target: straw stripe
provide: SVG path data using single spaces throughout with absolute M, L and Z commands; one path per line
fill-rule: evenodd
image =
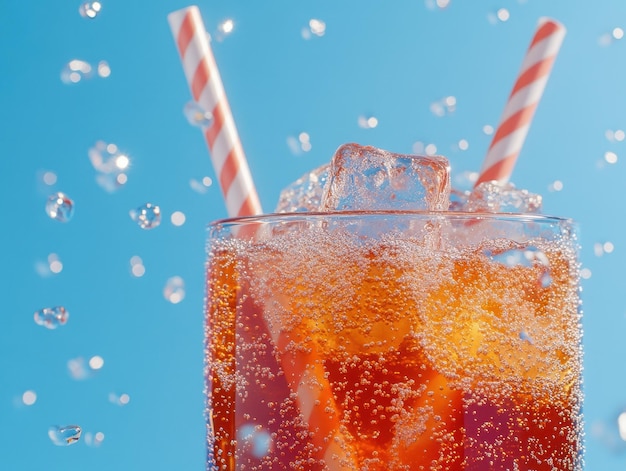
M 209 43 L 208 37 L 198 7 L 192 6 L 167 15 L 182 63 L 184 72 L 193 98 L 203 109 L 213 114 L 213 119 L 204 134 L 214 168 L 219 180 L 229 216 L 241 216 L 261 214 L 262 210 L 243 150 L 215 61 Z
M 488 181 L 495 180 L 502 184 L 508 182 L 526 137 L 535 112 L 546 85 L 555 60 L 565 35 L 565 28 L 559 22 L 546 18 L 541 18 L 536 31 L 522 63 L 522 66 L 505 107 L 498 127 L 494 135 L 475 185 Z
M 168 19 L 179 53 L 186 78 L 194 100 L 205 110 L 210 111 L 214 117 L 204 133 L 205 140 L 209 148 L 212 163 L 218 178 L 229 216 L 262 214 L 260 205 L 237 132 L 231 112 L 198 8 L 193 6 L 168 14 Z M 358 468 L 354 456 L 350 451 L 348 442 L 341 432 L 339 418 L 339 411 L 332 395 L 330 384 L 326 378 L 320 354 L 313 348 L 308 353 L 296 352 L 289 348 L 293 339 L 278 326 L 266 322 L 273 341 L 281 357 L 281 366 L 291 390 L 296 393 L 298 406 L 304 421 L 308 424 L 314 445 L 319 451 L 319 456 L 324 459 L 328 471 L 350 471 Z

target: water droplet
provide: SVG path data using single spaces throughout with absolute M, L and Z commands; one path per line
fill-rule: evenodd
M 563 183 L 559 180 L 555 180 L 555 181 L 551 183 L 548 187 L 548 190 L 552 192 L 559 191 L 561 191 L 563 188 Z
M 319 37 L 323 36 L 325 34 L 326 26 L 325 22 L 321 20 L 313 18 L 309 21 L 309 26 L 311 33 Z
M 310 135 L 306 132 L 300 132 L 297 137 L 295 136 L 288 136 L 287 140 L 287 144 L 291 152 L 295 155 L 299 155 L 303 152 L 309 152 L 312 148 L 310 140 Z
M 48 431 L 48 435 L 51 440 L 55 445 L 60 446 L 67 446 L 77 442 L 80 438 L 81 434 L 81 428 L 76 425 L 70 425 L 66 426 L 54 426 L 50 427 Z
M 469 148 L 469 144 L 467 140 L 465 139 L 461 139 L 458 143 L 458 148 L 463 151 L 467 150 Z
M 161 212 L 159 206 L 147 203 L 130 212 L 130 217 L 143 229 L 149 230 L 158 227 L 161 221 Z
M 592 275 L 592 273 L 590 269 L 588 268 L 581 268 L 579 273 L 581 278 L 584 279 L 590 279 Z
M 185 289 L 184 280 L 179 276 L 175 276 L 168 279 L 165 285 L 163 292 L 165 299 L 173 304 L 177 304 L 183 300 L 185 296 Z
M 97 67 L 97 71 L 99 76 L 103 78 L 106 78 L 110 76 L 111 72 L 110 66 L 109 65 L 107 61 L 102 60 L 98 62 Z
M 618 157 L 616 153 L 609 151 L 604 154 L 604 158 L 606 162 L 610 164 L 614 164 L 617 163 L 618 159 Z
M 171 223 L 175 226 L 181 226 L 185 223 L 186 219 L 186 217 L 184 213 L 180 211 L 177 211 L 173 212 L 170 218 L 171 219 Z
M 218 30 L 222 33 L 226 35 L 226 34 L 230 34 L 234 29 L 234 22 L 233 20 L 229 18 L 221 22 L 218 26 Z
M 74 211 L 74 202 L 65 194 L 61 192 L 57 192 L 49 197 L 46 203 L 46 212 L 50 218 L 63 222 L 67 222 L 72 218 Z
M 123 406 L 127 405 L 130 401 L 130 397 L 128 394 L 124 393 L 120 395 L 117 394 L 113 392 L 111 392 L 108 396 L 109 402 L 112 402 L 111 403 L 119 406 Z
M 431 143 L 431 144 L 426 145 L 424 149 L 426 155 L 428 156 L 432 156 L 436 154 L 437 150 L 437 149 L 436 145 Z
M 494 127 L 491 125 L 487 124 L 485 125 L 484 125 L 482 129 L 484 134 L 487 135 L 492 135 L 494 131 Z
M 50 171 L 46 171 L 41 175 L 41 179 L 45 185 L 51 186 L 54 185 L 57 181 L 57 176 L 54 172 Z
M 378 125 L 378 120 L 376 117 L 372 116 L 366 116 L 362 115 L 358 117 L 358 126 L 364 129 L 372 129 L 377 127 Z
M 272 447 L 272 439 L 270 434 L 259 425 L 247 424 L 241 426 L 238 432 L 238 439 L 242 444 L 244 451 L 251 454 L 257 458 L 261 458 L 267 455 L 270 451 Z
M 60 326 L 66 324 L 70 315 L 62 305 L 50 308 L 44 308 L 34 313 L 34 319 L 36 324 L 41 325 L 51 330 L 55 329 Z
M 79 6 L 79 11 L 81 17 L 86 18 L 93 19 L 98 15 L 101 10 L 101 3 L 97 1 L 92 2 L 85 2 Z
M 194 126 L 204 129 L 208 128 L 212 124 L 213 120 L 213 116 L 211 112 L 207 111 L 194 101 L 189 101 L 191 102 L 186 103 L 183 109 L 183 113 L 189 123 Z
M 68 371 L 71 377 L 76 380 L 84 380 L 91 377 L 96 373 L 99 368 L 94 369 L 91 365 L 93 362 L 95 366 L 98 366 L 98 362 L 93 360 L 96 357 L 92 357 L 89 361 L 82 357 L 79 357 L 71 359 L 67 362 Z M 100 366 L 101 368 L 103 364 L 103 360 Z
M 447 96 L 434 102 L 430 103 L 430 110 L 434 115 L 438 117 L 442 117 L 453 113 L 456 109 L 456 105 L 457 101 L 455 96 Z
M 144 275 L 145 273 L 145 267 L 141 258 L 142 257 L 136 256 L 134 256 L 130 258 L 131 274 L 135 277 L 140 277 Z
M 93 371 L 98 370 L 102 368 L 104 364 L 104 361 L 102 357 L 98 355 L 95 355 L 90 358 L 89 362 L 89 366 Z
M 35 403 L 37 399 L 37 395 L 34 391 L 30 390 L 26 390 L 22 395 L 22 403 L 27 406 L 32 406 L 30 405 L 36 404 Z
M 84 440 L 86 445 L 90 447 L 99 447 L 102 443 L 103 442 L 105 437 L 104 433 L 100 432 L 96 432 L 95 434 L 88 432 L 84 434 Z
M 83 79 L 90 79 L 93 75 L 93 68 L 89 63 L 78 59 L 73 59 L 64 66 L 61 72 L 61 79 L 64 84 L 74 84 L 79 82 Z
M 189 184 L 192 190 L 198 193 L 202 194 L 206 193 L 208 189 L 212 184 L 212 180 L 209 176 L 204 176 L 201 181 L 193 178 L 189 180 Z

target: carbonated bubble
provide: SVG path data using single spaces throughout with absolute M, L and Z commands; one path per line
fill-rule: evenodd
M 147 203 L 130 212 L 130 217 L 143 229 L 149 230 L 158 227 L 161 221 L 161 212 L 159 206 Z
M 164 288 L 163 293 L 165 299 L 173 304 L 177 304 L 183 300 L 185 296 L 185 289 L 184 280 L 179 276 L 175 276 L 168 279 Z
M 57 306 L 50 308 L 44 308 L 34 313 L 34 319 L 37 324 L 52 330 L 62 325 L 66 324 L 69 317 L 69 314 L 63 306 Z
M 53 443 L 58 446 L 67 446 L 77 442 L 80 438 L 81 434 L 81 428 L 76 425 L 69 425 L 67 426 L 54 426 L 50 427 L 48 431 L 48 435 Z
M 80 15 L 84 18 L 94 19 L 99 13 L 101 9 L 101 4 L 97 0 L 93 2 L 86 2 L 80 5 L 79 10 Z
M 213 121 L 213 116 L 211 112 L 207 111 L 194 101 L 189 101 L 184 107 L 183 112 L 186 118 L 191 125 L 205 129 L 209 127 Z
M 61 222 L 67 222 L 72 218 L 74 211 L 74 202 L 65 194 L 61 192 L 57 192 L 49 197 L 46 203 L 46 212 L 50 218 L 55 219 Z

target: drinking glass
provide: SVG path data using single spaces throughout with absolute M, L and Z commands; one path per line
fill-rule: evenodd
M 217 221 L 209 225 L 207 247 L 206 326 L 207 470 L 508 470 L 561 471 L 582 469 L 581 365 L 582 361 L 576 226 L 571 220 L 537 215 L 447 212 L 359 211 L 277 214 Z

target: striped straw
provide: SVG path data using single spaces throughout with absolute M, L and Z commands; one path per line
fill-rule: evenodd
M 213 165 L 218 176 L 229 215 L 234 217 L 261 214 L 261 207 L 235 126 L 216 64 L 210 48 L 207 34 L 198 7 L 192 6 L 168 14 L 168 20 L 181 58 L 184 71 L 194 99 L 203 109 L 212 111 L 213 121 L 204 133 L 210 152 Z M 312 434 L 312 439 L 329 471 L 351 471 L 358 468 L 355 454 L 350 450 L 348 442 L 341 431 L 339 411 L 326 376 L 319 353 L 314 348 L 305 353 L 295 353 L 288 347 L 294 340 L 289 333 L 277 326 L 268 325 L 273 341 L 281 355 L 281 365 L 291 390 L 296 393 L 298 406 L 302 417 Z
M 508 182 L 530 126 L 536 108 L 540 100 L 550 74 L 553 63 L 558 53 L 566 32 L 564 26 L 557 21 L 547 18 L 540 18 L 537 29 L 523 61 L 521 69 L 509 98 L 505 106 L 503 114 L 488 151 L 475 186 L 486 181 L 497 181 L 502 184 Z
M 198 8 L 192 6 L 168 14 L 168 19 L 180 56 L 186 78 L 194 99 L 201 108 L 212 113 L 213 119 L 204 133 L 209 150 L 213 166 L 218 177 L 228 213 L 231 217 L 262 214 L 260 203 L 235 125 L 216 63 L 209 44 L 209 39 Z

